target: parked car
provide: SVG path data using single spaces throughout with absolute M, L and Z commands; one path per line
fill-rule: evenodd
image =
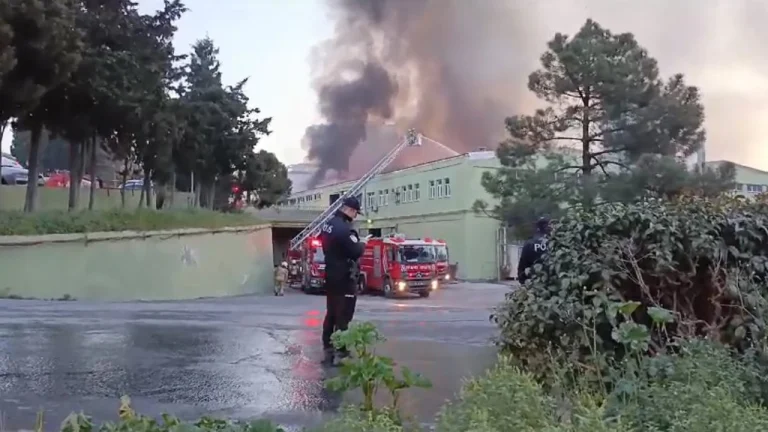
M 2 169 L 0 175 L 0 184 L 7 185 L 25 185 L 28 181 L 28 170 L 23 167 L 15 158 L 10 155 L 3 153 L 0 164 Z

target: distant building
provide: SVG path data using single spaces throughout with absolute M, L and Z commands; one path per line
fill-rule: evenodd
M 768 193 L 768 172 L 744 165 L 734 164 L 736 169 L 736 177 L 735 175 L 736 186 L 733 193 L 738 196 L 748 197 L 747 198 L 756 196 L 762 193 Z M 727 161 L 706 161 L 703 165 L 714 168 Z
M 500 226 L 499 221 L 472 211 L 472 205 L 476 199 L 492 200 L 481 185 L 480 180 L 483 172 L 500 168 L 499 161 L 492 150 L 468 153 L 382 174 L 373 179 L 361 192 L 365 215 L 359 223 L 361 234 L 385 235 L 394 232 L 403 233 L 411 237 L 429 237 L 447 240 L 449 247 L 450 263 L 458 263 L 458 278 L 470 280 L 486 280 L 498 278 L 500 270 L 498 244 Z M 283 206 L 296 208 L 309 207 L 323 208 L 328 206 L 354 184 L 355 180 L 309 189 L 293 194 Z

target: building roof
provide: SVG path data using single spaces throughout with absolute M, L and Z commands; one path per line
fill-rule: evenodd
M 721 160 L 717 160 L 713 161 L 709 161 L 703 162 L 708 165 L 710 164 L 713 165 L 717 164 L 718 165 L 725 163 L 731 163 L 740 168 L 746 169 L 757 172 L 761 174 L 768 175 L 768 171 L 766 171 L 753 167 L 741 164 L 736 163 L 731 161 Z
M 378 175 L 401 173 L 420 168 L 427 167 L 434 164 L 443 163 L 447 161 L 464 159 L 473 160 L 486 160 L 496 158 L 495 151 L 484 151 L 469 152 L 416 164 L 403 168 L 399 168 L 392 170 L 386 170 Z M 353 184 L 361 178 L 356 178 L 322 185 L 309 189 L 302 190 L 291 194 L 291 196 L 297 196 L 310 195 L 319 191 L 348 184 Z

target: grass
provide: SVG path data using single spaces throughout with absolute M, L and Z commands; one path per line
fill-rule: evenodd
M 0 236 L 19 235 L 33 235 L 128 231 L 136 231 L 140 232 L 188 228 L 208 228 L 213 229 L 227 227 L 255 225 L 260 222 L 251 215 L 244 213 L 224 213 L 200 209 L 168 210 L 159 211 L 151 210 L 127 210 L 109 209 L 111 210 L 70 212 L 55 210 L 28 214 L 18 211 L 0 211 Z

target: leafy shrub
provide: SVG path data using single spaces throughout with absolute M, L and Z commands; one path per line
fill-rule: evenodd
M 613 204 L 573 210 L 556 225 L 549 242 L 549 254 L 542 263 L 535 266 L 533 278 L 523 288 L 510 293 L 492 317 L 502 329 L 499 344 L 541 376 L 550 372 L 551 357 L 558 357 L 570 363 L 598 369 L 604 367 L 603 356 L 610 361 L 623 357 L 629 349 L 641 348 L 650 353 L 664 351 L 676 338 L 704 335 L 743 350 L 760 344 L 764 338 L 768 305 L 766 284 L 768 279 L 768 200 L 753 202 L 729 198 L 708 199 L 685 197 L 674 201 L 651 200 L 627 205 Z M 639 346 L 626 343 L 638 332 L 646 332 L 650 337 Z M 630 313 L 618 313 L 629 305 Z
M 759 387 L 753 384 L 762 379 L 762 373 L 750 363 L 734 357 L 728 348 L 708 341 L 695 340 L 682 343 L 677 353 L 661 355 L 657 357 L 640 359 L 640 367 L 636 374 L 627 374 L 622 378 L 611 396 L 610 412 L 621 417 L 636 430 L 664 432 L 702 432 L 726 430 L 743 431 L 768 431 L 768 410 L 757 404 L 761 399 Z
M 377 412 L 371 411 L 365 411 L 353 406 L 348 406 L 343 409 L 338 416 L 319 428 L 311 432 L 405 432 L 412 429 L 405 429 L 397 419 L 397 415 L 386 408 Z
M 569 394 L 567 398 L 556 398 L 545 392 L 533 375 L 521 371 L 507 358 L 502 357 L 497 365 L 484 376 L 473 379 L 467 382 L 457 400 L 445 406 L 438 416 L 436 432 L 493 432 L 516 431 L 576 432 L 627 432 L 631 430 L 618 418 L 609 418 L 605 413 L 603 397 L 586 394 Z
M 103 432 L 176 432 L 180 431 L 209 432 L 286 432 L 282 428 L 266 420 L 259 420 L 252 422 L 236 422 L 204 417 L 193 423 L 184 422 L 173 416 L 164 414 L 160 421 L 137 413 L 133 410 L 130 404 L 130 398 L 123 397 L 118 411 L 119 419 L 118 423 L 108 422 L 98 427 L 93 423 L 91 418 L 82 413 L 78 414 L 74 413 L 67 417 L 62 423 L 60 428 L 61 432 L 88 432 L 97 430 Z M 38 432 L 42 432 L 45 428 L 42 413 L 39 413 L 34 430 Z
M 0 235 L 31 235 L 123 231 L 146 231 L 189 228 L 219 228 L 231 226 L 243 226 L 252 225 L 258 222 L 254 217 L 244 213 L 224 213 L 200 209 L 155 211 L 145 209 L 133 211 L 118 210 L 68 212 L 64 211 L 52 211 L 36 213 L 8 212 L 0 212 Z
M 395 414 L 399 420 L 398 406 L 400 391 L 414 387 L 426 388 L 431 386 L 430 382 L 419 374 L 412 371 L 406 367 L 400 367 L 398 376 L 394 360 L 388 357 L 377 355 L 375 351 L 375 345 L 385 340 L 374 324 L 367 322 L 353 324 L 345 331 L 337 331 L 332 336 L 332 342 L 337 349 L 346 349 L 352 353 L 354 357 L 343 360 L 338 376 L 328 380 L 326 384 L 333 391 L 350 391 L 358 388 L 362 390 L 363 398 L 362 411 L 371 412 L 379 411 L 374 407 L 374 397 L 380 387 L 385 387 L 390 393 L 392 404 L 383 414 Z

